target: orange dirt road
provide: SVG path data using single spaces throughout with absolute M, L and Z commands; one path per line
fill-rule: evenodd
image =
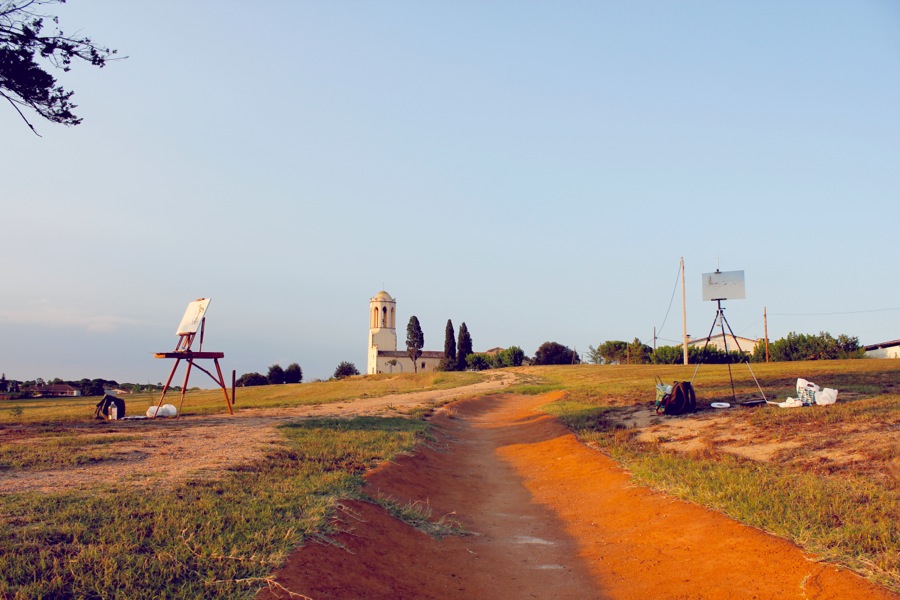
M 629 476 L 604 455 L 581 444 L 560 422 L 536 409 L 553 398 L 502 395 L 462 401 L 441 410 L 434 420 L 439 443 L 373 471 L 367 478 L 367 493 L 404 501 L 427 502 L 435 520 L 448 514 L 474 535 L 445 537 L 439 542 L 389 516 L 381 508 L 368 503 L 348 502 L 340 517 L 346 532 L 336 536 L 335 544 L 313 543 L 297 550 L 273 577 L 279 586 L 261 592 L 259 598 L 461 599 L 588 598 L 633 599 L 896 599 L 900 597 L 849 572 L 817 561 L 789 542 L 739 524 L 720 514 L 631 484 Z

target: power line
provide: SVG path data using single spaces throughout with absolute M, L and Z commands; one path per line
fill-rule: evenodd
M 840 315 L 857 314 L 870 313 L 894 311 L 900 310 L 900 307 L 895 307 L 891 308 L 871 309 L 853 311 L 825 312 L 813 313 L 768 313 L 773 316 L 827 316 Z
M 657 331 L 657 337 L 662 330 L 664 326 L 669 315 L 674 298 L 676 293 L 681 272 L 681 267 L 680 265 L 677 273 L 675 283 L 669 305 L 666 314 L 662 323 Z

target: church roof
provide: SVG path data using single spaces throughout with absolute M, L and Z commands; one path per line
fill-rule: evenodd
M 396 351 L 378 350 L 378 357 L 408 358 L 408 354 L 404 351 Z M 444 353 L 441 351 L 423 351 L 420 358 L 424 358 L 429 359 L 429 358 L 438 359 L 444 358 Z
M 393 302 L 394 300 L 386 291 L 382 290 L 375 295 L 372 299 L 373 301 L 378 300 L 384 301 Z

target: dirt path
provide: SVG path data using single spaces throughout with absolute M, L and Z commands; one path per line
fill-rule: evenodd
M 439 406 L 456 399 L 498 391 L 515 381 L 515 374 L 498 373 L 479 383 L 461 387 L 357 399 L 352 401 L 274 409 L 237 409 L 234 415 L 190 416 L 173 419 L 110 421 L 93 422 L 86 427 L 97 430 L 97 436 L 108 436 L 111 431 L 127 439 L 111 444 L 115 458 L 90 465 L 38 471 L 13 471 L 0 474 L 0 494 L 27 491 L 50 492 L 75 489 L 87 489 L 100 485 L 119 485 L 164 487 L 192 478 L 218 478 L 226 469 L 260 459 L 272 444 L 279 443 L 278 425 L 300 418 L 406 414 L 416 409 Z M 35 439 L 25 428 L 0 427 L 0 444 L 33 444 Z
M 468 598 L 633 598 L 876 599 L 899 598 L 851 573 L 816 561 L 791 543 L 741 525 L 720 514 L 632 485 L 629 477 L 605 456 L 579 443 L 561 423 L 535 409 L 550 399 L 503 395 L 464 401 L 442 410 L 435 419 L 441 448 L 428 448 L 376 470 L 368 477 L 367 492 L 429 505 L 435 518 L 449 514 L 476 535 L 447 537 L 439 542 L 397 521 L 376 506 L 358 502 L 348 503 L 341 517 L 346 529 L 332 544 L 311 544 L 296 551 L 274 577 L 285 588 L 312 598 Z M 288 597 L 287 593 L 263 592 L 261 598 Z

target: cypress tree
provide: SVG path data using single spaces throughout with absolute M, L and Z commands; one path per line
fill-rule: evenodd
M 422 331 L 418 320 L 416 316 L 412 316 L 408 324 L 407 331 L 407 354 L 413 362 L 414 372 L 417 372 L 417 358 L 421 356 L 424 345 L 424 335 Z
M 467 365 L 466 359 L 468 355 L 473 354 L 473 347 L 472 340 L 465 322 L 460 325 L 457 348 L 457 358 L 458 370 L 465 370 Z
M 450 319 L 448 319 L 445 330 L 444 356 L 448 363 L 455 364 L 457 356 L 457 349 L 454 328 Z

